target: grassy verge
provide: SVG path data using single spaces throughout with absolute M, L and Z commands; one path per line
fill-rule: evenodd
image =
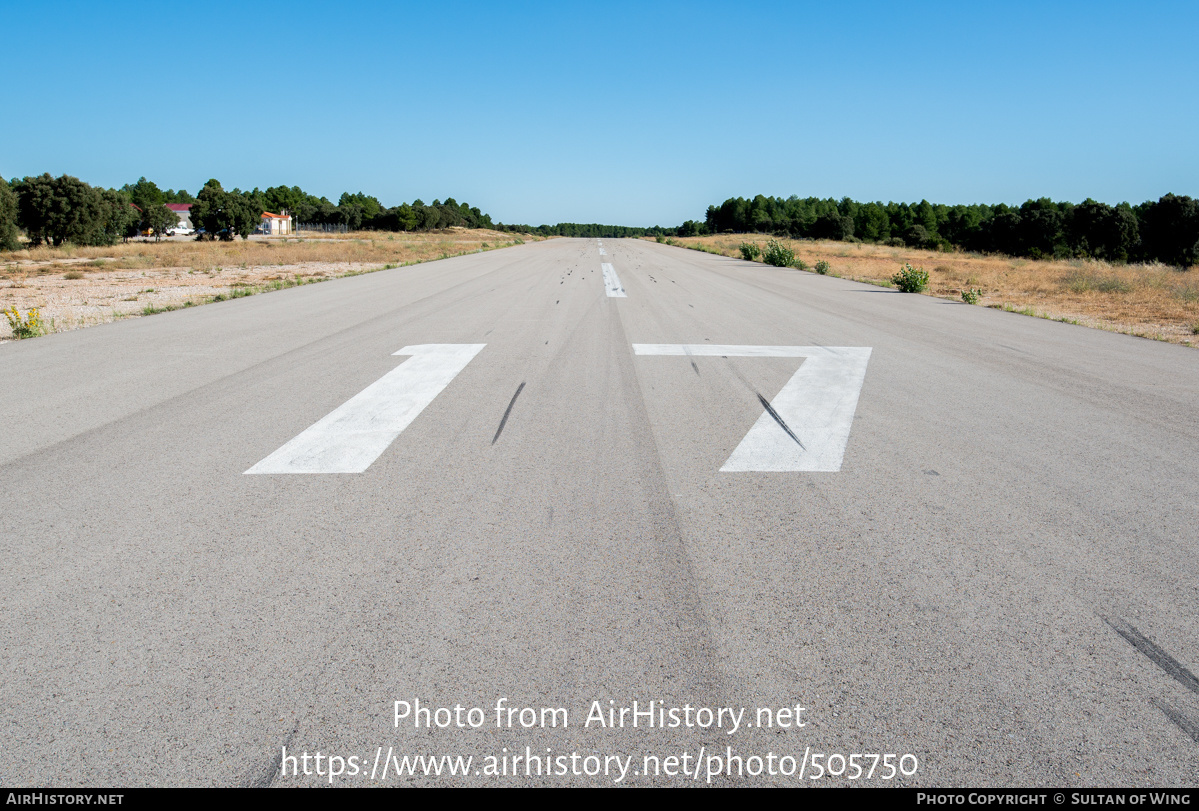
M 315 238 L 209 242 L 138 242 L 103 248 L 41 247 L 0 254 L 0 309 L 15 309 L 19 315 L 36 309 L 45 328 L 36 334 L 74 329 L 124 318 L 148 315 L 333 279 L 513 246 L 539 237 L 486 230 L 450 229 L 438 232 L 412 234 L 362 233 Z M 16 336 L 16 330 L 0 331 L 0 340 Z
M 822 261 L 828 262 L 828 275 L 893 288 L 892 278 L 905 263 L 926 270 L 930 278 L 924 294 L 959 301 L 972 297 L 977 304 L 1016 313 L 1186 345 L 1199 345 L 1199 269 L 1188 271 L 1161 265 L 1116 265 L 1090 260 L 1029 260 L 996 255 L 928 251 L 869 244 L 832 241 L 780 240 L 801 261 L 810 266 Z M 770 236 L 743 234 L 663 239 L 666 243 L 724 256 L 742 258 L 741 244 L 756 243 L 765 248 Z

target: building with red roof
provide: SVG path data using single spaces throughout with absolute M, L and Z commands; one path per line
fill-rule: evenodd
M 165 207 L 176 214 L 179 220 L 179 225 L 183 226 L 190 229 L 193 227 L 190 218 L 190 214 L 191 204 L 182 204 L 166 203 Z

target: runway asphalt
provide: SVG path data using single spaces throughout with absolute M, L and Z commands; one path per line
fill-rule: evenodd
M 1192 349 L 636 240 L 555 239 L 0 345 L 0 786 L 609 785 L 1194 786 L 1199 750 L 1199 355 Z M 473 758 L 452 776 L 445 758 Z

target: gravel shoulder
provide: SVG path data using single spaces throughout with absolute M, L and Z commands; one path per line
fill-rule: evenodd
M 537 237 L 477 229 L 449 229 L 437 232 L 413 234 L 357 233 L 286 239 L 255 238 L 227 243 L 195 241 L 191 238 L 166 239 L 159 242 L 132 242 L 106 248 L 44 247 L 0 254 L 0 310 L 15 311 L 22 319 L 35 309 L 46 333 L 63 332 L 134 317 L 340 277 L 516 245 Z M 0 319 L 0 343 L 14 339 L 9 319 Z

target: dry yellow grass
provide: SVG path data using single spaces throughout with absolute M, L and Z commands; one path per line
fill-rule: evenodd
M 533 239 L 527 235 L 514 235 L 487 230 L 449 229 L 425 233 L 403 233 L 363 232 L 341 235 L 306 235 L 302 238 L 255 238 L 230 242 L 185 240 L 130 242 L 108 247 L 44 246 L 0 254 L 0 265 L 9 273 L 12 265 L 37 265 L 37 270 L 49 272 L 59 267 L 88 268 L 88 261 L 104 262 L 103 268 L 137 269 L 171 267 L 202 269 L 235 265 L 264 266 L 312 262 L 393 263 L 424 261 L 490 247 L 512 244 L 514 238 Z
M 52 331 L 69 330 L 158 310 L 206 303 L 233 290 L 258 291 L 274 286 L 375 270 L 508 246 L 541 238 L 481 229 L 449 229 L 430 233 L 396 234 L 377 232 L 245 240 L 221 243 L 192 241 L 134 242 L 108 247 L 39 247 L 0 254 L 0 311 L 15 307 L 21 314 L 35 308 Z M 0 319 L 0 341 L 12 336 L 5 319 Z
M 925 269 L 929 275 L 928 295 L 960 300 L 963 290 L 978 289 L 981 295 L 979 304 L 1192 346 L 1199 342 L 1199 271 L 1183 271 L 1159 265 L 1113 265 L 1089 260 L 1043 261 L 964 253 L 945 253 L 872 244 L 780 239 L 811 268 L 820 260 L 829 262 L 832 274 L 845 278 L 886 285 L 905 262 Z M 739 258 L 742 242 L 755 242 L 764 248 L 770 237 L 759 235 L 726 235 L 673 239 L 673 243 Z

